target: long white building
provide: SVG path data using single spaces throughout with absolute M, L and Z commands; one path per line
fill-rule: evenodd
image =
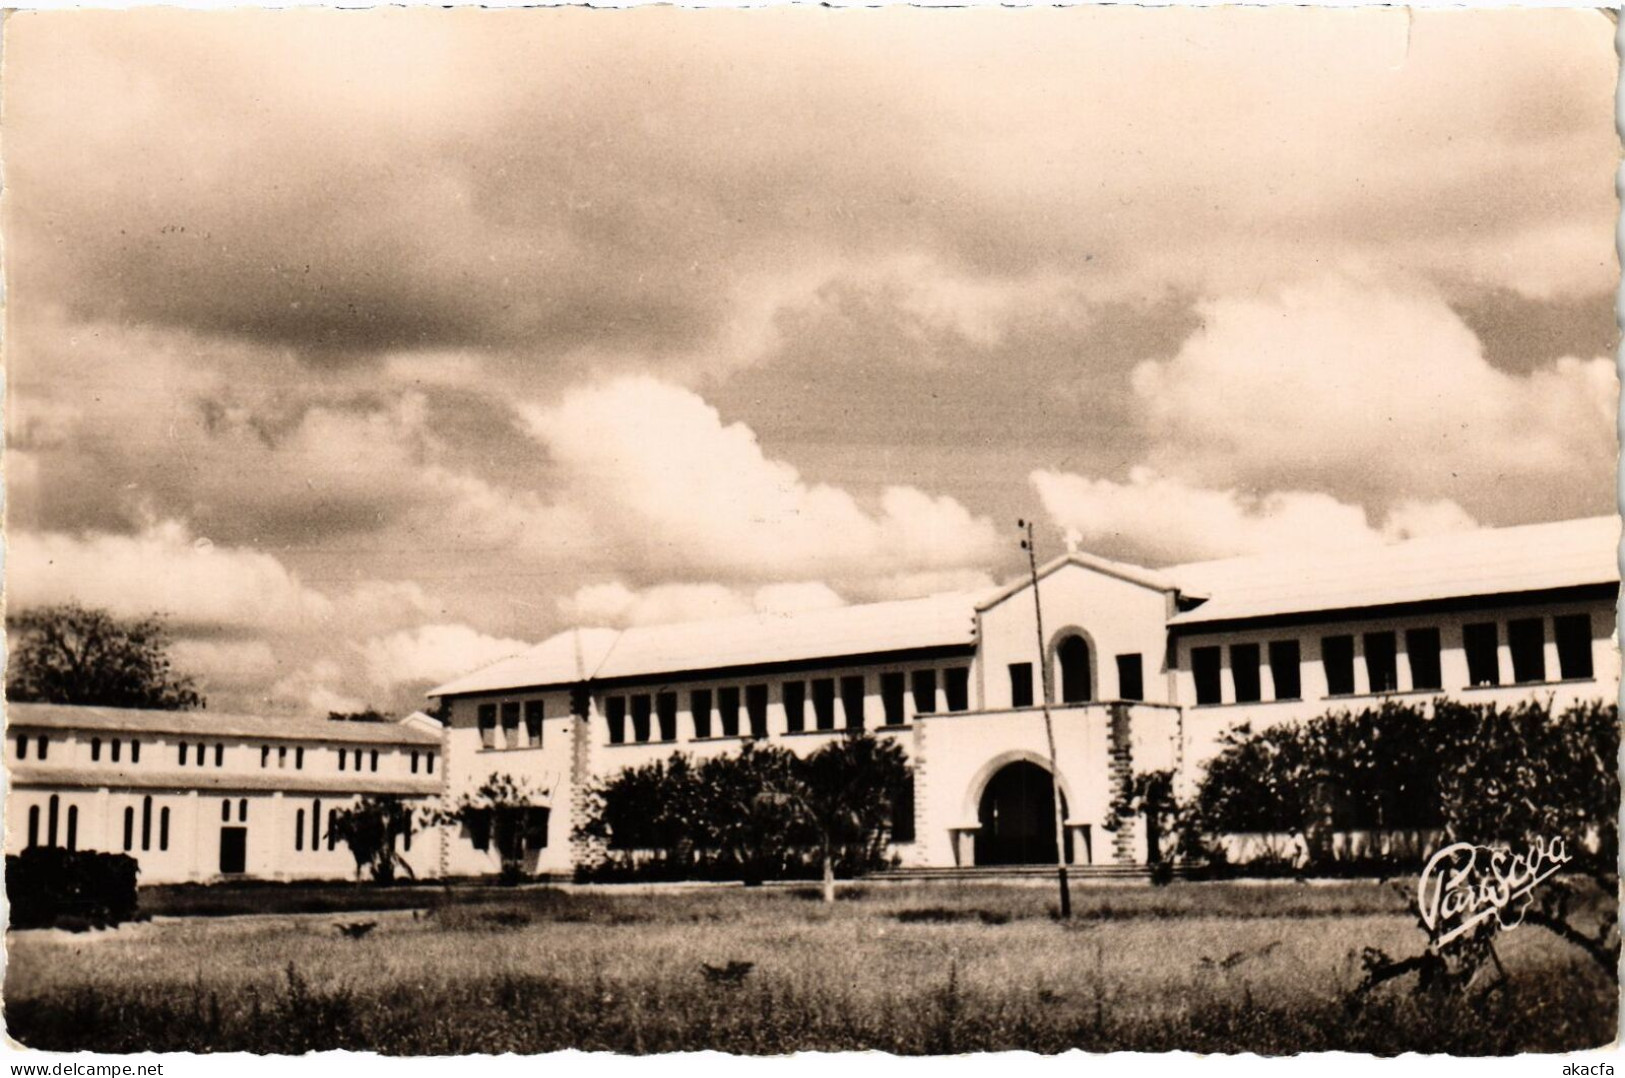
M 1252 557 L 1150 570 L 1071 552 L 1039 570 L 1044 636 L 1039 640 L 1030 577 L 988 593 L 619 630 L 572 629 L 522 654 L 433 689 L 446 726 L 418 717 L 359 749 L 366 771 L 337 770 L 349 745 L 381 731 L 353 727 L 335 742 L 332 724 L 245 720 L 214 739 L 235 763 L 203 785 L 209 767 L 169 760 L 221 718 L 207 713 L 161 719 L 101 713 L 99 735 L 70 709 L 11 708 L 9 748 L 13 787 L 7 850 L 31 840 L 65 842 L 66 810 L 79 809 L 79 845 L 126 849 L 130 814 L 168 807 L 185 850 L 143 861 L 143 878 L 213 878 L 226 868 L 232 797 L 250 814 L 241 871 L 274 876 L 343 875 L 352 867 L 344 852 L 301 848 L 299 813 L 320 793 L 329 799 L 364 793 L 361 781 L 394 782 L 393 793 L 454 798 L 496 775 L 510 775 L 534 789 L 547 822 L 527 839 L 527 870 L 567 875 L 583 853 L 570 840 L 592 782 L 679 751 L 700 757 L 737 751 L 750 739 L 807 752 L 858 727 L 902 743 L 914 770 L 914 820 L 901 826 L 895 849 L 905 866 L 929 867 L 1053 861 L 1052 780 L 1039 702 L 1048 666 L 1069 858 L 1079 865 L 1139 863 L 1147 855 L 1141 834 L 1102 827 L 1119 781 L 1131 772 L 1171 768 L 1192 779 L 1227 728 L 1244 721 L 1256 727 L 1394 699 L 1508 703 L 1537 696 L 1557 704 L 1618 697 L 1620 664 L 1615 642 L 1619 522 L 1599 518 L 1450 535 L 1294 557 Z M 488 836 L 460 831 L 423 837 L 413 851 L 421 874 L 478 875 L 498 868 Z M 175 729 L 150 728 L 161 776 L 86 758 L 93 738 L 147 721 Z M 265 766 L 276 728 L 290 747 L 304 740 L 323 766 L 305 776 Z M 48 718 L 65 744 L 48 759 L 20 755 Z M 434 773 L 413 773 L 404 762 L 414 751 L 440 761 Z M 374 779 L 373 748 L 395 768 Z

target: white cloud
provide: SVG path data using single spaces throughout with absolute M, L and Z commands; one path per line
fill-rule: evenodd
M 521 652 L 531 646 L 524 641 L 492 637 L 461 624 L 430 624 L 369 640 L 360 646 L 368 676 L 373 686 L 384 690 L 420 682 L 442 682 Z
M 322 659 L 296 671 L 276 682 L 270 690 L 268 701 L 279 708 L 301 711 L 307 715 L 324 716 L 329 712 L 358 712 L 372 705 L 360 697 L 346 694 L 331 687 L 345 679 L 345 673 L 335 661 Z
M 791 464 L 767 457 L 751 429 L 737 423 L 725 425 L 717 411 L 693 392 L 646 377 L 629 377 L 571 391 L 553 408 L 523 407 L 526 428 L 547 448 L 561 475 L 562 500 L 616 551 L 636 556 L 651 573 L 714 576 L 727 579 L 765 581 L 783 577 L 884 576 L 897 572 L 960 568 L 986 561 L 995 545 L 992 525 L 953 500 L 906 487 L 886 488 L 874 509 L 866 509 L 846 490 L 806 482 Z
M 1210 486 L 1331 488 L 1359 492 L 1360 500 L 1447 499 L 1487 511 L 1527 515 L 1532 505 L 1555 517 L 1595 509 L 1579 499 L 1612 486 L 1617 387 L 1610 359 L 1564 358 L 1521 377 L 1490 366 L 1475 335 L 1445 303 L 1424 290 L 1405 293 L 1344 280 L 1327 280 L 1260 298 L 1219 298 L 1200 305 L 1204 326 L 1168 361 L 1144 361 L 1132 375 L 1145 423 L 1158 444 L 1149 462 L 1163 472 Z
M 8 601 L 16 607 L 29 607 L 75 600 L 125 616 L 166 613 L 182 626 L 249 626 L 270 631 L 296 629 L 331 617 L 334 607 L 326 596 L 305 586 L 272 555 L 240 548 L 220 548 L 175 521 L 161 521 L 134 535 L 16 532 L 10 538 L 7 569 Z
M 1084 539 L 1141 552 L 1147 560 L 1164 563 L 1247 554 L 1369 544 L 1476 526 L 1460 507 L 1448 502 L 1407 502 L 1374 527 L 1364 509 L 1318 492 L 1292 491 L 1260 493 L 1200 488 L 1138 466 L 1130 471 L 1127 483 L 1042 470 L 1029 477 L 1049 517 L 1060 529 L 1075 529 Z
M 562 617 L 575 624 L 625 626 L 706 620 L 755 613 L 783 613 L 845 605 L 840 595 L 820 582 L 802 582 L 767 585 L 752 590 L 732 588 L 718 583 L 675 583 L 634 589 L 619 581 L 587 585 L 557 603 Z

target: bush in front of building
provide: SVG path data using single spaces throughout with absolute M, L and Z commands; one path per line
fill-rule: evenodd
M 57 927 L 77 930 L 112 927 L 132 919 L 137 915 L 137 860 L 125 854 L 90 851 L 71 851 L 58 847 L 33 847 L 6 857 L 6 890 L 10 911 L 10 927 L 19 929 Z
M 1521 844 L 1533 836 L 1562 837 L 1577 858 L 1576 870 L 1611 873 L 1618 852 L 1618 704 L 1593 702 L 1554 712 L 1547 702 L 1532 701 L 1505 708 L 1441 700 L 1431 705 L 1389 703 L 1357 712 L 1344 711 L 1256 732 L 1243 725 L 1224 736 L 1225 749 L 1208 764 L 1192 802 L 1179 813 L 1187 849 L 1204 848 L 1210 862 L 1246 861 L 1248 874 L 1295 870 L 1336 875 L 1357 870 L 1385 872 L 1418 867 L 1443 840 L 1495 845 Z
M 833 741 L 805 758 L 775 746 L 747 743 L 740 752 L 697 761 L 684 754 L 623 771 L 588 790 L 586 817 L 575 833 L 597 852 L 597 857 L 577 870 L 580 878 L 601 881 L 701 879 L 756 883 L 768 880 L 850 877 L 888 866 L 888 843 L 912 830 L 912 777 L 902 750 L 893 743 L 858 734 Z

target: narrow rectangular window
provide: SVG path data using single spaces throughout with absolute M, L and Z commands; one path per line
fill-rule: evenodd
M 238 809 L 238 816 L 239 822 L 247 822 L 248 800 L 244 798 L 239 800 Z
M 479 704 L 477 711 L 477 722 L 482 748 L 487 749 L 494 749 L 496 744 L 497 707 L 495 703 Z
M 1397 638 L 1393 631 L 1365 633 L 1363 640 L 1369 692 L 1376 694 L 1396 692 L 1398 688 L 1397 667 Z
M 338 770 L 342 771 L 346 770 L 348 755 L 347 750 L 340 749 L 337 756 L 338 766 Z
M 1500 678 L 1498 626 L 1494 623 L 1475 623 L 1463 625 L 1463 644 L 1468 666 L 1469 686 L 1498 686 Z
M 1507 627 L 1509 650 L 1511 654 L 1514 680 L 1519 683 L 1543 682 L 1546 678 L 1544 618 L 1526 618 L 1510 620 Z
M 1191 648 L 1191 665 L 1197 705 L 1218 704 L 1222 702 L 1221 674 L 1221 656 L 1220 649 L 1217 645 Z
M 1260 661 L 1260 646 L 1255 643 L 1230 645 L 1230 659 L 1235 702 L 1256 702 L 1262 699 Z
M 58 830 L 60 806 L 59 796 L 54 794 L 49 798 L 48 812 L 47 846 L 54 848 L 58 846 Z
M 881 692 L 885 725 L 902 725 L 906 720 L 905 708 L 906 688 L 906 680 L 902 671 L 885 672 L 881 676 Z
M 916 714 L 929 714 L 937 712 L 937 678 L 935 669 L 923 669 L 912 671 L 912 693 L 914 700 L 914 709 Z
M 379 751 L 375 749 L 370 751 L 370 771 L 377 772 L 379 768 Z
M 1440 631 L 1435 627 L 1406 629 L 1405 641 L 1412 690 L 1438 690 L 1442 688 L 1441 647 Z
M 28 811 L 28 822 L 27 847 L 31 849 L 38 846 L 40 822 L 40 811 L 38 805 L 32 805 Z
M 811 686 L 816 729 L 823 731 L 833 730 L 835 726 L 835 684 L 833 679 L 821 678 L 812 680 Z
M 101 741 L 99 737 L 93 737 L 90 744 L 91 754 L 90 752 L 92 762 L 99 762 L 101 753 Z
M 141 828 L 141 850 L 146 851 L 150 850 L 152 825 L 152 808 L 153 804 L 151 795 L 143 798 Z
M 740 690 L 736 687 L 730 686 L 717 689 L 717 704 L 722 737 L 739 737 Z
M 16 739 L 16 755 L 19 760 L 26 760 L 28 741 L 26 735 L 19 735 Z
M 1352 635 L 1337 635 L 1322 639 L 1322 663 L 1329 696 L 1352 695 L 1355 691 L 1354 664 L 1354 641 Z
M 544 701 L 540 699 L 534 699 L 525 701 L 525 719 L 526 733 L 529 745 L 534 748 L 541 747 L 543 742 Z
M 160 810 L 159 819 L 159 845 L 160 851 L 167 851 L 169 844 L 170 820 L 170 810 L 167 806 Z
M 841 682 L 842 707 L 845 720 L 845 728 L 849 730 L 863 730 L 865 725 L 865 708 L 866 680 L 862 675 L 842 677 Z
M 648 694 L 636 694 L 630 698 L 631 716 L 634 740 L 641 744 L 650 741 L 651 731 L 652 697 Z
M 419 770 L 419 753 L 415 750 L 410 751 L 410 773 L 417 774 Z
M 188 756 L 188 746 L 184 741 L 177 744 L 178 756 L 178 763 L 182 766 L 186 765 Z
M 138 764 L 140 760 L 141 741 L 137 740 L 131 740 L 131 760 L 132 764 Z M 116 739 L 113 748 L 113 758 L 115 762 L 118 760 L 119 744 Z
M 311 818 L 311 834 L 310 845 L 311 851 L 315 852 L 319 849 L 322 805 L 320 799 L 315 799 L 313 803 Z
M 1139 653 L 1117 655 L 1116 659 L 1118 672 L 1118 699 L 1128 701 L 1143 701 L 1145 697 L 1142 655 Z
M 781 688 L 787 731 L 791 733 L 801 733 L 805 728 L 806 683 L 802 681 L 789 681 L 783 683 Z
M 261 765 L 262 769 L 268 768 L 270 756 L 270 746 L 264 744 L 261 751 Z
M 72 852 L 77 850 L 78 811 L 77 806 L 70 805 L 67 811 L 66 844 L 67 849 Z
M 759 739 L 769 737 L 768 713 L 769 697 L 768 686 L 764 684 L 752 684 L 745 688 L 745 702 L 751 736 Z
M 690 710 L 695 739 L 704 739 L 712 737 L 712 692 L 706 689 L 692 690 L 690 697 Z
M 329 809 L 327 820 L 327 848 L 330 852 L 336 848 L 337 840 L 338 836 L 336 826 L 336 809 Z
M 46 735 L 40 735 L 37 740 L 37 755 L 40 760 L 44 760 L 48 757 L 49 739 Z
M 196 766 L 201 767 L 206 766 L 207 760 L 207 746 L 202 744 L 196 745 Z
M 915 782 L 914 777 L 911 772 L 895 794 L 892 806 L 891 821 L 891 841 L 897 844 L 907 844 L 916 841 L 915 818 Z
M 503 731 L 505 747 L 509 749 L 517 749 L 519 745 L 520 719 L 521 714 L 520 703 L 516 701 L 502 702 L 501 709 L 501 723 Z
M 230 822 L 231 816 L 231 804 L 229 799 L 223 799 L 222 803 L 221 816 L 222 822 Z
M 296 769 L 302 769 L 303 765 L 305 749 L 302 747 L 297 747 L 295 751 L 295 765 Z
M 1295 639 L 1271 641 L 1268 646 L 1269 660 L 1275 700 L 1296 700 L 1301 698 L 1301 658 L 1299 642 Z
M 1008 664 L 1010 682 L 1011 704 L 1012 708 L 1024 708 L 1034 706 L 1033 664 L 1029 662 Z
M 121 749 L 121 739 L 113 739 L 111 743 L 111 761 L 115 763 L 119 762 Z M 131 748 L 132 762 L 138 762 L 139 758 L 139 742 L 132 741 Z
M 950 667 L 943 670 L 945 700 L 948 712 L 963 712 L 969 710 L 969 677 L 970 671 L 968 667 Z
M 134 821 L 135 815 L 133 806 L 128 806 L 124 809 L 123 824 L 123 850 L 128 853 L 134 849 Z
M 675 741 L 677 737 L 678 698 L 676 692 L 661 692 L 656 699 L 656 709 L 659 727 L 659 736 L 662 741 Z
M 214 765 L 218 768 L 223 767 L 224 759 L 224 747 L 222 743 L 215 746 L 214 758 Z
M 426 769 L 428 774 L 433 774 L 435 765 L 436 754 L 432 752 L 426 753 Z
M 1590 616 L 1584 613 L 1558 616 L 1554 620 L 1554 631 L 1558 654 L 1560 677 L 1566 680 L 1579 679 L 1591 679 L 1594 675 Z
M 304 834 L 305 812 L 302 808 L 296 811 L 295 846 L 296 851 L 302 851 L 304 847 Z
M 615 744 L 625 743 L 626 698 L 622 696 L 612 696 L 605 699 L 605 711 L 610 743 Z

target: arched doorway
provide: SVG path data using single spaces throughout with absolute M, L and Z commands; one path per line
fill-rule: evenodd
M 1054 790 L 1050 773 L 1040 765 L 1029 761 L 1016 761 L 1001 768 L 988 782 L 982 794 L 978 812 L 980 826 L 975 839 L 975 864 L 980 865 L 1053 864 L 1056 860 Z M 1072 860 L 1072 840 L 1069 832 L 1066 841 L 1068 862 Z M 1065 799 L 1062 795 L 1063 818 L 1066 814 Z
M 1080 635 L 1070 635 L 1062 640 L 1056 650 L 1056 658 L 1060 669 L 1061 701 L 1068 703 L 1089 702 L 1092 698 L 1091 658 L 1089 644 Z

